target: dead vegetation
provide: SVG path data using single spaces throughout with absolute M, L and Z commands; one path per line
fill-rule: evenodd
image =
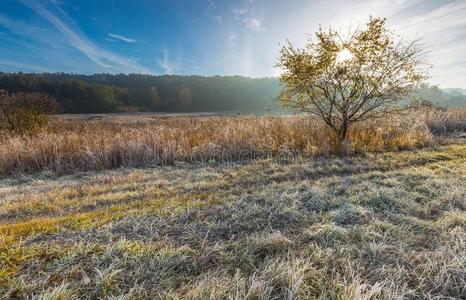
M 172 164 L 176 162 L 199 162 L 216 161 L 239 162 L 257 157 L 272 157 L 292 155 L 306 158 L 332 154 L 335 149 L 335 137 L 323 123 L 310 117 L 299 116 L 249 116 L 194 118 L 154 118 L 152 122 L 138 123 L 113 123 L 102 120 L 90 121 L 55 121 L 48 130 L 32 137 L 14 136 L 4 136 L 0 145 L 0 175 L 7 175 L 45 171 L 68 173 L 78 170 L 99 170 L 124 167 Z M 455 110 L 443 111 L 439 109 L 413 112 L 403 116 L 395 116 L 358 123 L 349 132 L 350 143 L 344 143 L 344 150 L 347 154 L 413 149 L 435 144 L 435 135 L 448 134 L 454 131 L 466 131 L 466 110 Z
M 348 152 L 360 155 L 332 156 L 332 139 L 324 125 L 304 116 L 249 116 L 194 118 L 155 118 L 150 122 L 56 121 L 45 131 L 36 136 L 4 136 L 0 145 L 0 230 L 0 299 L 347 299 L 442 298 L 461 299 L 466 293 L 466 145 L 460 136 L 466 129 L 466 110 L 447 111 L 426 109 L 412 114 L 358 123 L 350 132 L 351 144 L 346 145 Z M 190 160 L 195 153 L 204 155 L 204 165 Z M 229 153 L 228 163 L 220 163 L 223 153 Z

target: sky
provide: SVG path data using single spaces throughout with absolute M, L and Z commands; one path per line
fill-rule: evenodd
M 371 15 L 375 17 L 386 17 L 389 26 L 404 39 L 420 39 L 427 51 L 426 58 L 432 66 L 430 82 L 444 88 L 453 87 L 466 88 L 466 0 L 196 0 L 0 0 L 0 72 L 60 72 L 89 74 L 98 73 L 123 73 L 221 75 L 238 75 L 254 77 L 279 76 L 280 70 L 275 67 L 280 47 L 288 40 L 299 47 L 304 45 L 308 35 L 313 33 L 321 26 L 345 30 L 363 25 Z

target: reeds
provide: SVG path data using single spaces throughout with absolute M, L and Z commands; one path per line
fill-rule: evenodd
M 307 157 L 332 154 L 333 145 L 332 133 L 323 123 L 313 118 L 301 115 L 292 116 L 248 116 L 195 118 L 156 118 L 153 122 L 143 123 L 117 123 L 105 121 L 54 121 L 47 130 L 34 137 L 25 137 L 11 136 L 3 137 L 0 146 L 0 175 L 6 175 L 47 170 L 58 172 L 70 172 L 76 170 L 99 170 L 127 166 L 136 166 L 170 164 L 180 161 L 238 161 L 267 155 L 273 157 L 284 153 Z M 430 145 L 434 142 L 433 133 L 443 133 L 453 130 L 466 130 L 466 109 L 453 111 L 418 112 L 403 116 L 397 116 L 356 124 L 349 133 L 349 143 L 345 145 L 347 153 L 358 153 L 391 150 L 410 149 Z

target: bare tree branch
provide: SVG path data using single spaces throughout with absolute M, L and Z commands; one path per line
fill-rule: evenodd
M 427 75 L 423 68 L 423 62 L 421 56 L 423 50 L 419 45 L 419 40 L 407 42 L 401 40 L 397 41 L 394 34 L 386 28 L 385 19 L 379 18 L 370 18 L 364 29 L 358 28 L 344 37 L 341 33 L 331 30 L 320 29 L 315 35 L 315 40 L 309 39 L 308 43 L 303 49 L 295 48 L 289 43 L 281 49 L 281 55 L 278 65 L 285 71 L 281 76 L 281 80 L 285 87 L 280 98 L 282 104 L 290 108 L 318 116 L 330 127 L 335 131 L 340 143 L 345 139 L 349 128 L 353 123 L 394 113 L 405 110 L 397 104 L 400 100 L 410 94 L 417 85 L 421 83 Z M 339 56 L 345 51 L 351 53 L 351 57 L 347 57 L 343 59 Z

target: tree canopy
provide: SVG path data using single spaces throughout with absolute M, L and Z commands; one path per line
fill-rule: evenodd
M 281 78 L 284 88 L 280 97 L 282 104 L 293 109 L 309 113 L 320 117 L 327 125 L 333 129 L 339 142 L 345 140 L 349 126 L 353 123 L 382 116 L 400 109 L 397 102 L 409 96 L 422 81 L 426 78 L 427 70 L 422 59 L 422 50 L 417 41 L 408 42 L 397 39 L 393 32 L 386 28 L 386 20 L 382 18 L 370 18 L 364 29 L 359 28 L 347 35 L 331 29 L 327 30 L 320 28 L 314 39 L 310 38 L 304 48 L 296 48 L 289 43 L 282 47 L 278 65 L 283 71 Z

